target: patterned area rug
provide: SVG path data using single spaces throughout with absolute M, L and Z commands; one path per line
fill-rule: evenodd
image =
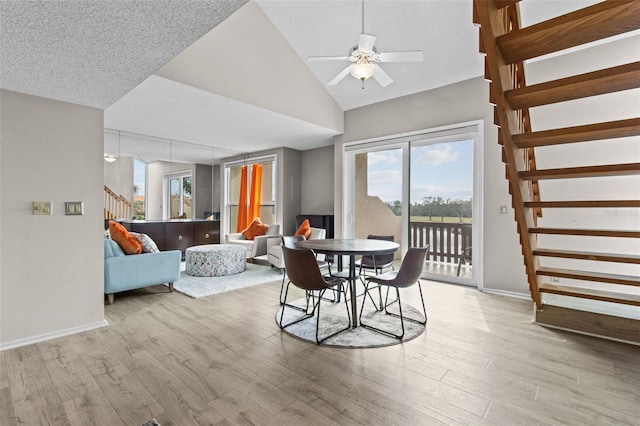
M 405 334 L 402 340 L 391 337 L 363 327 L 352 328 L 336 335 L 324 341 L 320 346 L 326 346 L 352 348 L 371 348 L 396 345 L 413 339 L 424 333 L 426 326 L 405 320 Z M 344 327 L 347 322 L 347 315 L 344 303 L 333 303 L 323 300 L 321 308 L 320 331 L 319 330 L 320 339 L 325 336 Z M 401 334 L 400 319 L 375 310 L 368 300 L 363 315 L 364 322 L 379 328 L 390 331 L 396 334 Z M 282 330 L 288 334 L 315 344 L 315 338 L 316 316 L 290 326 Z M 302 316 L 303 312 L 290 308 L 286 308 L 283 323 L 286 324 Z M 424 318 L 419 310 L 408 304 L 403 303 L 403 314 L 412 318 Z M 305 306 L 305 299 L 302 298 L 289 303 L 301 307 Z M 276 313 L 276 323 L 279 323 L 282 307 Z M 397 303 L 388 311 L 397 313 Z M 362 298 L 358 297 L 358 311 L 362 304 Z
M 184 270 L 184 262 L 183 262 L 179 280 L 173 284 L 175 290 L 193 298 L 199 298 L 213 295 L 238 289 L 281 280 L 283 273 L 276 268 L 248 263 L 246 265 L 246 270 L 240 273 L 226 276 L 216 277 L 199 277 L 187 275 Z

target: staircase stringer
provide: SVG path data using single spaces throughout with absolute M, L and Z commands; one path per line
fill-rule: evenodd
M 515 220 L 517 224 L 531 297 L 537 307 L 541 307 L 539 285 L 536 275 L 538 259 L 532 255 L 537 246 L 536 234 L 530 234 L 529 229 L 536 226 L 536 209 L 525 207 L 525 202 L 535 201 L 533 186 L 520 178 L 519 172 L 529 170 L 532 165 L 528 150 L 518 148 L 513 142 L 512 135 L 525 132 L 522 111 L 512 109 L 505 97 L 505 92 L 515 88 L 519 84 L 517 79 L 518 67 L 523 64 L 508 65 L 497 47 L 496 38 L 511 31 L 514 17 L 508 14 L 514 14 L 517 23 L 517 11 L 509 10 L 518 6 L 514 3 L 500 10 L 495 1 L 484 1 L 474 0 L 474 18 L 480 26 L 481 47 L 484 51 L 486 76 L 490 81 L 490 99 L 494 106 L 495 123 L 498 127 L 498 136 L 503 148 L 503 155 L 506 165 L 506 174 L 509 181 Z

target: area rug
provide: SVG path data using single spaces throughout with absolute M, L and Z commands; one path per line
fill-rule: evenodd
M 282 280 L 282 272 L 276 268 L 248 263 L 245 271 L 238 274 L 218 277 L 199 277 L 187 275 L 182 267 L 180 274 L 180 279 L 174 283 L 174 290 L 194 298 L 199 298 L 213 295 L 238 289 Z
M 363 327 L 352 328 L 336 335 L 324 341 L 321 346 L 352 348 L 373 348 L 401 344 L 417 337 L 425 331 L 426 326 L 405 320 L 405 334 L 402 340 L 391 337 Z M 333 303 L 323 300 L 321 308 L 320 330 L 319 334 L 321 338 L 344 327 L 347 322 L 347 315 L 344 303 Z M 372 304 L 367 302 L 363 316 L 365 322 L 379 328 L 390 331 L 396 334 L 401 334 L 400 319 L 375 310 Z M 315 344 L 316 317 L 313 317 L 285 328 L 284 332 L 298 338 Z M 285 311 L 283 324 L 286 324 L 302 316 L 303 312 L 288 307 Z M 403 303 L 403 314 L 412 318 L 424 318 L 419 310 L 408 304 Z M 301 307 L 305 306 L 305 299 L 302 298 L 289 303 Z M 276 323 L 280 323 L 281 307 L 276 314 Z M 397 304 L 394 304 L 395 309 L 389 308 L 390 312 L 397 313 Z M 358 310 L 360 309 L 362 302 L 361 296 L 358 300 Z

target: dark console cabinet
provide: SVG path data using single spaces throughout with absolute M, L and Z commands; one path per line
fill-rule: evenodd
M 193 246 L 194 234 L 194 227 L 193 222 L 168 222 L 165 229 L 165 246 L 170 248 L 166 250 L 179 250 L 184 253 L 187 248 Z
M 220 241 L 220 221 L 198 220 L 174 220 L 172 221 L 119 221 L 130 232 L 144 233 L 148 235 L 155 241 L 160 251 L 175 250 L 180 250 L 184 253 L 187 248 L 195 245 L 212 244 L 218 244 Z
M 194 223 L 194 245 L 217 244 L 220 242 L 220 221 L 199 221 Z

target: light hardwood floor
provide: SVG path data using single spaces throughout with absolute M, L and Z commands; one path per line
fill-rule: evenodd
M 532 307 L 529 301 L 486 294 L 468 288 L 423 281 L 429 319 L 426 332 L 415 340 L 387 348 L 353 350 L 319 347 L 282 333 L 274 322 L 280 283 L 268 284 L 195 300 L 159 287 L 116 296 L 116 304 L 105 307 L 109 327 L 19 348 L 0 352 L 0 424 L 4 426 L 31 425 L 137 425 L 153 416 L 166 425 L 250 424 L 263 425 L 330 425 L 334 424 L 415 425 L 448 424 L 491 425 L 573 424 L 578 425 L 640 424 L 640 347 L 542 328 L 531 323 Z

